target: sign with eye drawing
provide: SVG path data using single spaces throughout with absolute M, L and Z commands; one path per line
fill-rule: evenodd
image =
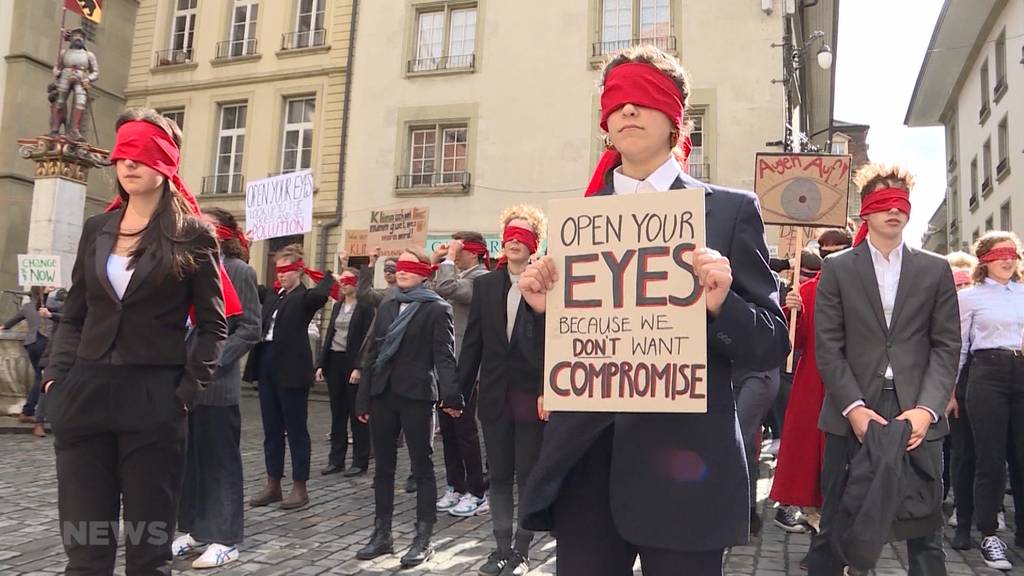
M 763 221 L 767 224 L 803 226 L 846 227 L 852 156 L 846 155 L 779 153 L 758 153 L 756 159 L 754 189 L 761 205 Z

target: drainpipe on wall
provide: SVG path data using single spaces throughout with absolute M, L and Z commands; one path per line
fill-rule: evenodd
M 327 251 L 329 232 L 341 225 L 342 219 L 344 192 L 346 177 L 346 161 L 351 99 L 354 54 L 356 39 L 358 18 L 359 0 L 352 0 L 352 9 L 348 50 L 346 64 L 341 133 L 335 213 L 333 218 L 320 226 L 318 251 L 319 257 L 318 267 L 321 271 L 329 268 Z M 333 264 L 329 267 L 333 269 Z

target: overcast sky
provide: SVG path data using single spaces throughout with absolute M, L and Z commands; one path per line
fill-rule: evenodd
M 939 0 L 842 0 L 840 4 L 838 48 L 837 52 L 835 118 L 843 121 L 871 125 L 868 140 L 871 161 L 905 164 L 916 176 L 916 185 L 911 197 L 912 214 L 904 236 L 908 244 L 919 247 L 929 219 L 945 195 L 946 178 L 943 128 L 907 128 L 903 123 L 919 70 L 943 1 Z

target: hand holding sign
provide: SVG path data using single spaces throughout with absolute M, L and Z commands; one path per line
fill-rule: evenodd
M 533 311 L 539 314 L 545 313 L 547 296 L 548 292 L 552 290 L 559 276 L 554 261 L 551 256 L 546 255 L 534 260 L 520 276 L 519 287 L 523 298 Z
M 732 280 L 731 266 L 728 259 L 715 250 L 705 248 L 696 250 L 694 261 L 694 270 L 701 285 L 705 288 L 706 304 L 708 312 L 712 317 L 717 317 L 731 288 Z

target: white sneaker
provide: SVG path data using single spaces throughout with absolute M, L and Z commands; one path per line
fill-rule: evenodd
M 188 556 L 206 546 L 191 537 L 191 534 L 185 534 L 178 537 L 172 542 L 172 555 L 176 558 L 182 558 Z
M 475 512 L 476 516 L 489 514 L 491 511 L 488 497 L 485 494 L 482 502 Z
M 197 569 L 212 568 L 219 567 L 237 560 L 239 556 L 239 552 L 236 546 L 229 547 L 221 544 L 214 543 L 210 545 L 202 555 L 192 563 L 192 568 Z
M 470 493 L 466 493 L 461 499 L 457 505 L 448 512 L 452 515 L 459 517 L 470 517 L 475 516 L 481 505 L 484 501 L 484 497 L 477 497 Z
M 442 512 L 449 511 L 460 503 L 462 495 L 454 490 L 451 486 L 448 486 L 444 495 L 436 502 L 436 510 Z
M 957 517 L 956 508 L 954 507 L 951 515 L 947 522 L 947 526 L 957 528 L 958 526 L 958 521 Z
M 1009 561 L 1006 554 L 1007 546 L 997 536 L 989 536 L 984 538 L 981 544 L 981 551 L 983 560 L 988 567 L 993 569 L 1007 571 L 1012 569 L 1012 565 Z
M 1003 511 L 999 511 L 997 517 L 997 531 L 1006 531 L 1007 527 L 1005 519 L 1005 514 Z

